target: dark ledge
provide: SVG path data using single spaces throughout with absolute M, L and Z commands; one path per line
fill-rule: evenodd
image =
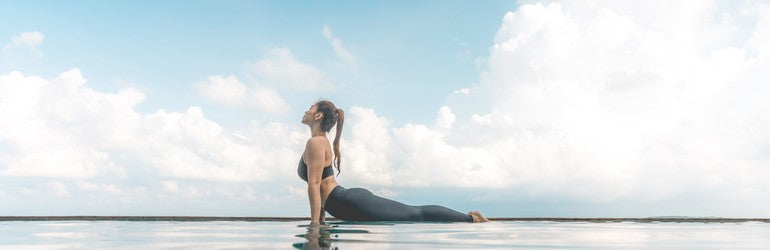
M 493 221 L 538 221 L 561 222 L 595 222 L 599 223 L 606 222 L 643 222 L 647 223 L 654 222 L 692 222 L 715 223 L 755 222 L 761 222 L 770 223 L 770 218 L 731 218 L 709 217 L 655 217 L 633 218 L 569 218 L 547 217 L 523 217 L 519 218 L 513 217 L 515 218 L 488 218 Z
M 0 221 L 187 221 L 194 222 L 198 221 L 202 222 L 209 221 L 297 221 L 310 220 L 310 217 L 250 217 L 206 216 L 0 216 Z M 336 220 L 332 218 L 328 218 L 325 220 Z
M 230 217 L 208 216 L 0 216 L 0 221 L 166 221 L 195 222 L 218 221 L 306 221 L 311 219 L 308 217 Z M 570 218 L 548 217 L 497 217 L 499 218 L 488 218 L 493 221 L 536 221 L 559 222 L 594 222 L 598 223 L 609 222 L 687 222 L 720 223 L 759 222 L 770 223 L 770 218 L 729 218 L 707 217 L 657 217 L 635 218 Z M 326 221 L 338 221 L 334 218 L 327 218 Z

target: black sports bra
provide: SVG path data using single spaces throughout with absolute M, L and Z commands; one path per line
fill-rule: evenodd
M 298 165 L 298 169 L 297 171 L 300 178 L 307 182 L 307 165 L 306 165 L 301 157 Z M 324 179 L 330 176 L 334 176 L 334 172 L 331 165 L 327 166 L 323 169 L 322 179 Z

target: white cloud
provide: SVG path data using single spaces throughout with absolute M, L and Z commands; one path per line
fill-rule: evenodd
M 4 48 L 21 48 L 33 50 L 37 48 L 43 41 L 44 37 L 41 33 L 37 32 L 24 32 L 14 36 L 13 35 L 11 43 L 5 46 Z
M 191 107 L 182 112 L 157 111 L 149 113 L 139 113 L 134 108 L 146 98 L 143 93 L 132 88 L 122 88 L 112 94 L 89 88 L 79 70 L 73 68 L 52 79 L 23 75 L 19 71 L 0 75 L 0 175 L 8 181 L 0 185 L 6 199 L 25 201 L 27 205 L 9 208 L 8 214 L 25 214 L 33 207 L 43 214 L 62 214 L 44 207 L 61 197 L 72 201 L 70 211 L 100 215 L 176 213 L 207 215 L 242 215 L 256 209 L 270 215 L 280 215 L 278 206 L 296 198 L 284 198 L 289 192 L 285 190 L 268 191 L 269 188 L 259 188 L 259 193 L 251 186 L 297 181 L 295 166 L 308 134 L 305 127 L 272 122 L 254 122 L 237 130 L 227 130 L 205 116 L 201 108 Z M 228 198 L 234 207 L 215 212 L 198 209 Z M 114 207 L 115 201 L 125 205 L 118 208 Z M 36 206 L 34 200 L 47 201 Z M 254 204 L 254 200 L 271 202 Z
M 374 186 L 376 188 L 390 187 L 397 185 L 401 187 L 410 186 L 421 187 L 430 186 L 501 187 L 507 185 L 505 166 L 498 164 L 495 156 L 503 153 L 506 148 L 500 148 L 499 153 L 492 150 L 469 147 L 455 147 L 445 140 L 446 134 L 452 127 L 455 117 L 448 107 L 443 107 L 439 110 L 436 122 L 432 127 L 418 124 L 408 124 L 399 128 L 391 128 L 388 120 L 377 115 L 372 109 L 352 106 L 348 126 L 344 129 L 349 132 L 347 139 L 341 142 L 343 157 L 343 175 L 339 175 L 354 185 Z M 392 191 L 389 195 L 396 195 Z
M 694 1 L 673 8 L 649 2 L 606 2 L 525 5 L 506 15 L 499 30 L 478 90 L 493 102 L 490 114 L 476 115 L 465 126 L 477 135 L 452 134 L 458 144 L 470 143 L 469 137 L 479 137 L 491 145 L 509 140 L 511 150 L 493 156 L 507 158 L 510 184 L 518 180 L 526 184 L 522 188 L 536 192 L 608 199 L 630 196 L 647 199 L 665 199 L 698 190 L 720 189 L 726 193 L 762 186 L 757 176 L 769 177 L 770 172 L 761 169 L 769 160 L 760 153 L 770 139 L 768 133 L 756 131 L 748 132 L 746 128 L 768 126 L 770 114 L 761 96 L 769 94 L 770 88 L 760 82 L 770 81 L 770 75 L 759 70 L 768 66 L 763 51 L 745 40 L 768 40 L 746 29 L 763 30 L 761 21 L 753 25 L 729 21 L 726 16 L 759 15 L 744 8 L 726 9 L 714 8 L 710 2 Z M 725 41 L 720 36 L 733 34 L 752 33 L 743 40 Z M 715 39 L 724 43 L 700 43 Z M 759 51 L 755 57 L 749 51 Z
M 454 90 L 453 92 L 454 94 L 458 94 L 467 95 L 470 93 L 470 89 L 468 88 L 460 88 L 462 89 Z
M 76 182 L 77 187 L 82 191 L 93 192 L 99 192 L 111 195 L 118 195 L 122 193 L 122 190 L 115 185 L 116 184 L 111 184 L 95 183 L 87 181 L 81 181 Z
M 284 187 L 285 191 L 289 196 L 288 198 L 296 199 L 298 200 L 302 200 L 307 199 L 307 186 L 305 185 L 285 185 Z
M 0 122 L 0 138 L 11 148 L 1 154 L 0 159 L 7 168 L 0 171 L 3 175 L 26 176 L 53 176 L 82 177 L 93 176 L 102 171 L 121 172 L 121 167 L 112 162 L 104 151 L 86 146 L 81 136 L 99 128 L 94 126 L 99 123 L 89 123 L 95 118 L 88 116 L 94 113 L 119 111 L 105 104 L 109 102 L 134 102 L 144 97 L 127 89 L 111 98 L 78 87 L 86 81 L 80 77 L 79 71 L 75 70 L 64 73 L 58 78 L 50 82 L 38 77 L 25 77 L 16 71 L 6 75 L 0 75 L 0 113 L 3 118 Z M 79 96 L 87 96 L 93 98 L 87 102 L 78 102 L 75 98 Z M 74 124 L 74 120 L 80 120 L 84 124 Z M 68 93 L 66 95 L 55 95 L 54 92 Z
M 71 195 L 66 186 L 60 182 L 54 181 L 47 183 L 46 186 L 47 187 L 49 192 L 55 196 L 60 197 L 67 197 L 71 196 Z
M 310 91 L 320 89 L 329 85 L 329 81 L 325 77 L 320 71 L 310 64 L 304 63 L 297 60 L 289 48 L 277 48 L 269 51 L 262 60 L 252 63 L 247 63 L 246 68 L 247 72 L 258 81 L 266 83 L 278 87 L 283 87 L 298 90 Z
M 174 181 L 164 181 L 161 183 L 164 191 L 172 193 L 176 193 L 179 191 L 179 187 L 178 182 Z
M 286 111 L 288 108 L 284 100 L 279 96 L 275 90 L 260 86 L 253 86 L 250 88 L 246 86 L 238 79 L 234 76 L 222 77 L 224 76 L 210 76 L 207 80 L 201 81 L 194 84 L 200 95 L 209 100 L 222 105 L 233 107 L 250 107 L 257 108 L 264 111 L 276 113 Z
M 770 164 L 770 131 L 770 103 L 766 100 L 770 93 L 766 41 L 770 41 L 765 5 L 716 7 L 711 2 L 693 1 L 672 9 L 655 2 L 606 2 L 525 5 L 506 15 L 496 36 L 479 83 L 474 88 L 473 94 L 490 102 L 489 111 L 466 117 L 455 116 L 448 107 L 440 108 L 434 126 L 415 124 L 393 127 L 369 109 L 353 107 L 346 149 L 351 178 L 358 182 L 387 187 L 395 184 L 411 186 L 453 186 L 503 188 L 519 195 L 599 202 L 627 200 L 657 201 L 695 194 L 715 199 L 736 199 L 746 203 L 757 197 L 770 198 L 762 191 L 770 187 L 761 181 L 770 177 L 770 172 L 763 167 Z M 469 105 L 457 99 L 448 106 Z M 722 39 L 726 35 L 737 39 Z
M 338 38 L 333 36 L 330 28 L 326 25 L 323 26 L 322 32 L 324 36 L 328 41 L 332 47 L 335 54 L 341 62 L 337 64 L 340 67 L 356 67 L 358 63 L 357 58 L 350 53 L 347 49 L 343 47 L 342 40 Z
M 445 106 L 444 106 L 439 109 L 438 115 L 435 122 L 435 128 L 441 130 L 448 130 L 452 128 L 452 125 L 455 121 L 456 117 L 449 107 Z
M 389 186 L 394 184 L 394 170 L 392 136 L 389 131 L 389 121 L 385 118 L 377 116 L 373 109 L 354 106 L 350 110 L 351 116 L 348 121 L 352 121 L 343 129 L 343 137 L 351 138 L 348 140 L 341 140 L 340 145 L 342 155 L 341 172 L 347 178 L 351 178 L 351 184 L 358 185 L 365 185 Z M 345 133 L 349 133 L 346 137 Z
M 0 136 L 2 142 L 0 154 L 0 176 L 28 176 L 70 178 L 89 178 L 98 177 L 121 178 L 145 174 L 147 178 L 171 178 L 213 180 L 228 182 L 259 181 L 268 179 L 267 171 L 284 171 L 280 166 L 290 165 L 295 160 L 280 158 L 302 148 L 301 141 L 293 140 L 299 133 L 297 128 L 291 128 L 278 124 L 256 124 L 244 131 L 227 132 L 216 123 L 206 118 L 199 107 L 190 107 L 184 112 L 169 112 L 162 110 L 149 114 L 142 114 L 135 111 L 134 106 L 144 100 L 144 94 L 132 89 L 122 89 L 115 93 L 103 93 L 86 87 L 86 81 L 78 70 L 74 69 L 63 73 L 55 79 L 49 80 L 34 76 L 25 76 L 18 72 L 0 76 Z M 251 139 L 245 140 L 232 135 L 237 132 Z M 281 134 L 266 134 L 277 131 Z
M 39 48 L 45 38 L 46 37 L 39 32 L 34 32 L 23 32 L 17 35 L 12 36 L 11 42 L 3 46 L 3 53 L 6 58 L 6 60 L 15 61 L 27 58 L 32 59 L 39 59 L 43 57 L 43 52 Z

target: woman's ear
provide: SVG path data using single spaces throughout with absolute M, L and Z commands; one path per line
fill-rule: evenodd
M 314 117 L 315 120 L 321 120 L 323 117 L 323 113 L 319 112 L 315 114 Z

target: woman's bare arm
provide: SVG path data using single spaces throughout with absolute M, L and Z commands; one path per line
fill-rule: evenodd
M 313 137 L 307 141 L 305 152 L 306 152 L 305 158 L 308 168 L 307 167 L 308 185 L 308 195 L 311 213 L 311 224 L 320 224 L 322 206 L 320 189 L 325 153 L 325 145 L 326 141 L 320 137 Z

